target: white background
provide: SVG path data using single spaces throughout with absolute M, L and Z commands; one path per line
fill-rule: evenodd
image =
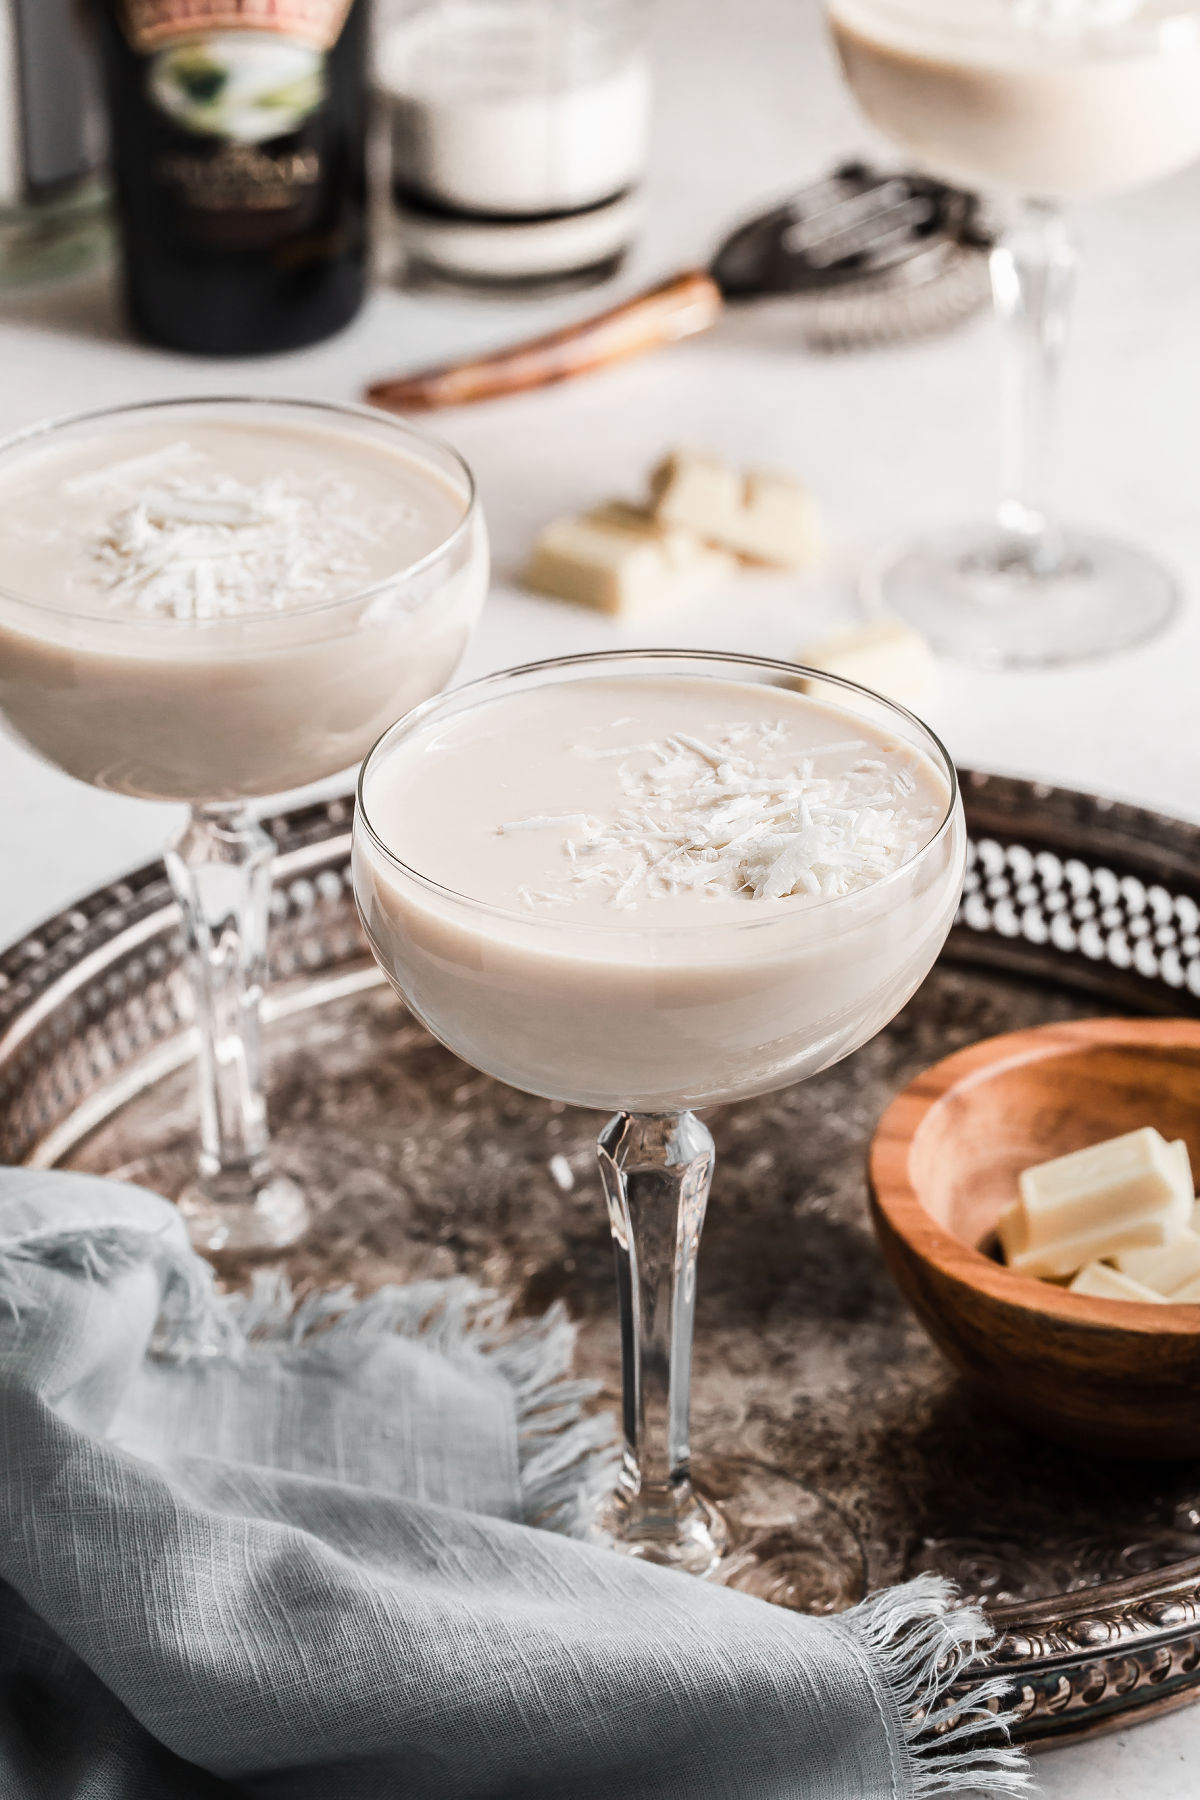
M 437 423 L 474 464 L 492 533 L 497 579 L 464 674 L 568 649 L 657 641 L 788 655 L 854 613 L 853 570 L 873 544 L 919 525 L 982 515 L 991 500 L 997 419 L 994 329 L 985 317 L 943 339 L 830 359 L 804 353 L 789 306 L 745 307 L 708 337 L 579 384 L 442 417 Z M 1087 254 L 1065 394 L 1061 493 L 1070 514 L 1142 540 L 1176 567 L 1190 592 L 1186 614 L 1160 642 L 1109 663 L 1056 674 L 983 674 L 946 666 L 928 715 L 961 764 L 1010 771 L 1123 796 L 1198 819 L 1200 612 L 1200 169 L 1158 187 L 1084 210 L 1079 221 Z M 659 88 L 647 227 L 620 290 L 705 259 L 728 226 L 870 140 L 838 82 L 813 0 L 659 0 L 656 19 Z M 637 487 L 663 449 L 680 442 L 802 473 L 821 500 L 834 548 L 825 569 L 801 579 L 747 574 L 648 633 L 636 634 L 520 593 L 513 580 L 537 527 L 561 513 Z M 133 346 L 124 335 L 108 280 L 0 302 L 0 431 L 53 413 L 156 396 L 234 391 L 355 399 L 367 379 L 556 324 L 591 305 L 590 297 L 499 304 L 378 292 L 351 331 L 312 352 L 231 366 L 187 360 Z M 0 943 L 124 867 L 158 854 L 174 810 L 103 795 L 72 782 L 0 738 Z M 1039 1760 L 1041 1792 L 1058 1800 L 1195 1800 L 1200 1709 Z

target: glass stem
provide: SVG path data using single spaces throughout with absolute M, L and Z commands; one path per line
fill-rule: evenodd
M 990 255 L 993 298 L 1008 341 L 1003 427 L 1001 490 L 998 518 L 1008 558 L 1040 576 L 1055 572 L 1059 551 L 1048 503 L 1054 445 L 1059 379 L 1068 330 L 1078 257 L 1076 247 L 1058 206 L 1051 201 L 1027 200 Z
M 615 1251 L 622 1337 L 624 1454 L 622 1472 L 608 1527 L 624 1548 L 647 1558 L 704 1572 L 720 1557 L 721 1523 L 693 1491 L 690 1479 L 689 1406 L 697 1256 L 713 1168 L 714 1146 L 710 1132 L 692 1113 L 668 1116 L 622 1113 L 611 1121 L 599 1139 L 599 1157 Z
M 181 911 L 188 970 L 193 989 L 198 1036 L 201 1142 L 200 1175 L 210 1182 L 226 1178 L 239 1189 L 266 1171 L 268 1138 L 261 1063 L 259 1010 L 264 987 L 274 845 L 269 835 L 244 808 L 196 807 L 166 849 L 166 867 Z

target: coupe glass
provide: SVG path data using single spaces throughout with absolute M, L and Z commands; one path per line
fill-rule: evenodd
M 697 1257 L 713 1168 L 714 1140 L 694 1109 L 748 1098 L 817 1074 L 874 1036 L 917 989 L 938 953 L 958 905 L 967 840 L 953 766 L 939 742 L 913 715 L 850 683 L 785 664 L 732 655 L 661 651 L 582 656 L 529 665 L 467 685 L 416 710 L 384 735 L 363 765 L 354 832 L 354 890 L 373 952 L 394 988 L 435 1036 L 476 1068 L 535 1095 L 615 1113 L 599 1136 L 599 1160 L 615 1251 L 623 1363 L 624 1452 L 619 1482 L 592 1523 L 592 1535 L 634 1555 L 726 1581 L 787 1604 L 823 1609 L 852 1601 L 862 1584 L 861 1558 L 852 1534 L 833 1509 L 777 1471 L 722 1456 L 718 1497 L 698 1491 L 689 1466 L 689 1397 Z M 947 804 L 937 832 L 910 862 L 857 893 L 756 918 L 750 903 L 745 921 L 656 926 L 652 903 L 599 924 L 573 925 L 568 915 L 506 911 L 451 891 L 394 856 L 372 822 L 372 777 L 398 746 L 494 699 L 605 677 L 659 683 L 665 675 L 794 690 L 801 681 L 823 701 L 928 758 L 946 783 Z
M 265 974 L 273 844 L 250 805 L 259 798 L 320 780 L 358 762 L 399 706 L 414 705 L 440 689 L 459 661 L 483 601 L 487 578 L 486 537 L 469 470 L 453 450 L 376 412 L 310 402 L 235 398 L 162 402 L 89 414 L 36 427 L 0 444 L 0 471 L 71 443 L 103 440 L 104 462 L 121 460 L 123 434 L 166 421 L 181 434 L 211 423 L 330 433 L 330 473 L 336 475 L 338 440 L 401 455 L 453 496 L 454 529 L 430 553 L 361 592 L 289 608 L 207 618 L 73 612 L 36 594 L 0 590 L 0 720 L 33 751 L 69 774 L 109 791 L 190 805 L 188 820 L 167 845 L 166 865 L 181 914 L 196 1026 L 200 1124 L 199 1165 L 177 1197 L 196 1243 L 211 1250 L 267 1250 L 293 1241 L 305 1229 L 309 1209 L 300 1188 L 271 1165 L 258 1021 Z
M 1062 524 L 1053 511 L 1050 478 L 1057 389 L 1076 273 L 1077 252 L 1062 201 L 1136 187 L 1168 175 L 1200 157 L 1200 8 L 1178 0 L 826 0 L 845 76 L 867 118 L 928 171 L 992 193 L 1012 220 L 991 254 L 993 300 L 1008 343 L 1000 499 L 993 523 L 965 527 L 886 550 L 864 576 L 868 599 L 916 625 L 941 653 L 986 666 L 1028 667 L 1065 664 L 1110 654 L 1154 636 L 1169 622 L 1180 600 L 1175 578 L 1142 550 L 1101 532 Z

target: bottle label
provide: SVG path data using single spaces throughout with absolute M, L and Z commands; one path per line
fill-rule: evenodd
M 319 51 L 328 51 L 337 40 L 350 6 L 350 0 L 123 0 L 128 32 L 133 47 L 143 54 L 173 42 L 217 32 L 253 32 L 284 35 Z
M 182 209 L 174 223 L 194 242 L 228 249 L 261 247 L 311 227 L 325 173 L 327 140 L 322 111 L 328 94 L 327 61 L 347 19 L 353 0 L 122 0 L 128 39 L 144 63 L 144 94 L 162 124 L 152 159 L 154 174 Z
M 244 145 L 259 144 L 291 136 L 320 106 L 326 94 L 325 52 L 307 43 L 281 35 L 237 31 L 207 33 L 152 52 L 146 74 L 146 92 L 152 104 L 186 135 Z

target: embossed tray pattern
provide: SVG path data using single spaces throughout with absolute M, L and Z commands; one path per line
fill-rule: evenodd
M 933 1352 L 885 1274 L 867 1222 L 864 1165 L 871 1128 L 891 1095 L 924 1065 L 982 1036 L 1049 1020 L 1118 1011 L 1200 1014 L 1200 829 L 1126 806 L 1003 777 L 964 776 L 973 853 L 962 912 L 943 959 L 906 1013 L 856 1056 L 809 1083 L 711 1116 L 720 1158 L 700 1266 L 694 1438 L 701 1459 L 739 1453 L 794 1471 L 834 1499 L 861 1535 L 873 1587 L 926 1568 L 947 1572 L 991 1608 L 1001 1634 L 993 1659 L 1007 1672 L 1026 1741 L 1058 1740 L 1147 1715 L 1200 1693 L 1200 1467 L 1111 1464 L 1059 1449 L 988 1413 Z M 526 1313 L 562 1297 L 580 1325 L 580 1368 L 601 1380 L 605 1406 L 618 1398 L 618 1345 L 607 1226 L 591 1155 L 597 1117 L 516 1093 L 462 1065 L 403 1012 L 366 957 L 348 885 L 350 801 L 337 799 L 269 820 L 278 848 L 267 1018 L 272 1112 L 282 1162 L 306 1182 L 321 1207 L 312 1232 L 282 1263 L 300 1286 L 391 1281 L 463 1271 L 511 1294 Z M 0 955 L 0 1160 L 81 1167 L 166 1183 L 187 1165 L 191 1124 L 189 999 L 179 971 L 178 922 L 160 864 L 97 891 Z

